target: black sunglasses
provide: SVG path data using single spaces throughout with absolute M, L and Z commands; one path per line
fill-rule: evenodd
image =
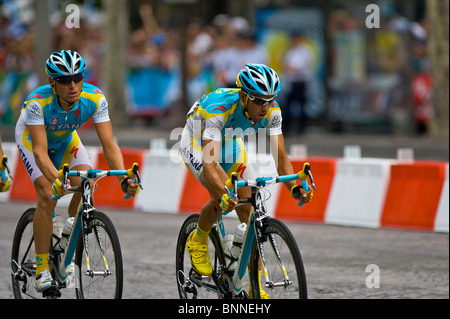
M 69 84 L 73 81 L 76 84 L 83 80 L 83 73 L 81 73 L 71 76 L 64 76 L 56 78 L 54 79 L 57 81 L 62 84 Z
M 258 98 L 249 94 L 245 92 L 244 92 L 251 101 L 261 106 L 266 104 L 267 103 L 272 104 L 275 100 L 276 96 L 273 97 L 269 99 Z

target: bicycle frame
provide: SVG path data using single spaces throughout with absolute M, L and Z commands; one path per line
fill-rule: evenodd
M 284 283 L 273 283 L 270 279 L 267 271 L 263 246 L 260 240 L 262 236 L 262 220 L 267 217 L 265 204 L 260 195 L 258 190 L 252 200 L 252 206 L 242 247 L 239 257 L 237 261 L 237 266 L 232 279 L 235 296 L 240 293 L 243 287 L 244 276 L 250 259 L 253 243 L 256 238 L 261 262 L 261 269 L 265 277 L 267 287 L 289 284 L 289 278 L 282 261 L 275 241 L 273 237 L 269 238 L 272 246 L 277 253 L 278 263 L 284 275 Z M 305 163 L 304 168 L 300 173 L 296 174 L 273 177 L 261 177 L 254 180 L 238 180 L 231 178 L 234 188 L 229 189 L 229 193 L 237 200 L 237 188 L 248 186 L 259 188 L 264 187 L 278 183 L 292 181 L 300 179 L 305 192 L 309 190 L 308 177 L 310 178 L 312 186 L 316 189 L 312 175 L 309 169 L 309 163 Z M 216 222 L 221 243 L 226 234 L 222 216 Z M 229 213 L 223 210 L 221 215 L 226 215 Z M 303 203 L 299 202 L 299 205 Z
M 96 210 L 92 204 L 92 193 L 89 179 L 98 178 L 109 176 L 119 176 L 126 175 L 133 178 L 135 175 L 141 188 L 139 173 L 137 171 L 139 165 L 135 164 L 133 166 L 133 174 L 131 174 L 130 170 L 105 170 L 93 169 L 85 171 L 68 171 L 67 167 L 65 178 L 72 176 L 79 176 L 82 178 L 81 187 L 68 188 L 67 192 L 82 192 L 82 197 L 75 218 L 73 228 L 63 255 L 62 260 L 58 267 L 58 274 L 61 280 L 65 281 L 68 275 L 67 268 L 72 262 L 80 233 L 82 233 L 86 264 L 87 270 L 85 274 L 92 277 L 95 276 L 106 276 L 110 275 L 108 267 L 108 263 L 104 255 L 104 251 L 101 239 L 97 228 L 94 228 L 95 236 L 99 246 L 101 255 L 105 266 L 105 271 L 97 272 L 92 271 L 90 267 L 89 256 L 88 235 L 87 233 L 89 217 L 89 212 Z M 56 200 L 60 198 L 52 195 L 52 199 Z M 124 197 L 127 199 L 130 197 L 125 195 Z

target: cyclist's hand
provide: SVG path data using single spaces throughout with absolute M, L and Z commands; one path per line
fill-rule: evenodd
M 121 182 L 121 187 L 123 192 L 131 196 L 136 196 L 138 193 L 140 189 L 139 185 L 136 183 L 134 183 L 134 180 L 127 176 Z
M 311 189 L 306 192 L 302 186 L 300 185 L 296 185 L 291 188 L 291 196 L 295 199 L 300 201 L 303 203 L 307 203 L 311 202 L 313 195 L 312 189 Z
M 6 172 L 6 168 L 3 164 L 3 160 L 1 160 L 0 163 L 0 192 L 5 192 L 9 190 L 11 186 L 11 180 Z
M 11 185 L 11 179 L 6 175 L 5 171 L 0 171 L 0 192 L 6 192 L 10 189 Z
M 68 179 L 66 185 L 63 184 L 63 179 L 59 178 L 57 178 L 54 183 L 52 187 L 52 194 L 58 197 L 62 197 L 69 186 L 70 185 L 70 181 Z
M 8 156 L 4 155 L 3 156 L 0 160 L 0 172 L 4 172 L 6 169 L 6 167 L 3 162 L 5 161 L 6 163 L 7 157 Z M 3 179 L 3 174 L 2 177 Z
M 224 194 L 222 197 L 222 199 L 220 201 L 220 208 L 225 211 L 230 212 L 236 208 L 237 202 L 231 198 L 230 198 L 228 194 Z

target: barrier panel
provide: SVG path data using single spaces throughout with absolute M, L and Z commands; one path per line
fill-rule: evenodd
M 116 178 L 108 178 L 98 180 L 99 189 L 94 194 L 95 207 L 123 208 L 134 209 L 135 196 L 127 200 L 124 199 L 124 194 L 120 186 L 120 181 Z M 125 168 L 131 168 L 136 161 L 139 165 L 140 173 L 144 171 L 145 164 L 143 161 L 144 157 L 143 155 L 144 151 L 135 149 L 121 148 L 122 153 L 124 160 Z M 110 169 L 102 150 L 98 152 L 96 167 L 97 169 L 108 170 Z
M 381 226 L 379 221 L 384 201 L 389 178 L 389 173 L 390 165 L 395 161 L 384 159 L 358 158 L 360 159 L 338 159 L 336 163 L 336 173 L 329 200 L 327 206 L 325 222 L 331 224 L 370 227 L 375 228 Z
M 315 183 L 318 189 L 317 191 L 313 190 L 313 198 L 311 203 L 299 207 L 297 201 L 292 198 L 287 188 L 281 184 L 281 188 L 275 211 L 275 217 L 288 220 L 315 222 L 324 222 L 324 218 L 328 200 L 335 173 L 335 165 L 336 159 L 332 158 L 311 157 L 306 159 L 291 159 L 295 172 L 301 171 L 305 162 L 309 162 L 311 165 L 311 169 Z
M 179 207 L 179 212 L 188 214 L 195 213 L 200 213 L 200 210 L 210 198 L 209 192 L 198 182 L 194 176 L 188 169 L 184 164 L 179 164 L 184 167 L 184 183 L 182 191 L 181 196 Z
M 184 182 L 186 170 L 187 170 L 183 164 L 173 162 L 170 157 L 170 152 L 163 150 L 153 151 L 151 150 L 144 153 L 144 162 L 145 166 L 141 172 L 141 177 L 144 190 L 139 193 L 136 198 L 136 209 L 141 211 L 162 213 L 178 213 L 183 188 L 186 183 Z M 191 200 L 195 201 L 195 197 Z
M 390 180 L 388 188 L 388 197 L 384 204 L 381 222 L 381 227 L 388 227 L 427 230 L 434 230 L 434 224 L 445 178 L 445 170 L 448 164 L 443 162 L 416 162 L 409 164 L 396 164 L 392 165 L 391 170 Z
M 440 232 L 449 232 L 449 163 L 446 163 L 445 170 L 445 176 L 444 185 L 443 185 L 437 212 L 434 225 L 434 230 Z
M 20 155 L 18 154 L 19 152 L 17 150 L 17 154 L 13 171 L 12 170 L 13 178 L 13 182 L 9 191 L 10 195 L 10 200 L 30 202 L 36 203 L 37 197 L 35 192 L 34 187 L 28 174 L 25 168 L 24 164 Z
M 449 232 L 449 162 L 412 161 L 407 163 L 388 159 L 363 158 L 357 157 L 327 158 L 313 157 L 301 158 L 291 157 L 295 172 L 300 171 L 306 161 L 311 163 L 313 175 L 318 189 L 314 194 L 312 203 L 299 207 L 284 185 L 280 184 L 269 186 L 271 196 L 266 203 L 270 215 L 283 220 L 301 221 L 375 228 L 382 227 L 412 229 L 443 232 Z M 126 168 L 131 167 L 134 162 L 138 162 L 144 188 L 136 197 L 125 200 L 118 181 L 111 178 L 99 180 L 99 188 L 94 195 L 96 207 L 133 209 L 138 211 L 160 213 L 199 213 L 201 208 L 210 198 L 209 193 L 195 178 L 181 161 L 174 161 L 171 157 L 171 151 L 165 149 L 149 150 L 128 149 L 124 147 L 122 151 Z M 8 157 L 14 180 L 10 192 L 0 194 L 0 202 L 10 201 L 36 202 L 36 194 L 14 143 L 3 143 L 3 150 Z M 270 155 L 249 155 L 256 174 L 260 176 L 276 175 L 275 163 Z M 100 169 L 109 169 L 100 147 L 87 147 L 93 166 Z M 67 207 L 70 201 L 70 195 L 60 200 L 58 205 Z

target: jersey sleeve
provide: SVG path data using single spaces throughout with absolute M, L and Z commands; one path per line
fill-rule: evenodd
M 24 116 L 24 121 L 26 125 L 45 125 L 43 110 L 39 102 L 35 101 L 31 101 L 25 108 L 23 112 Z
M 222 130 L 224 127 L 225 123 L 225 119 L 223 115 L 210 115 L 205 121 L 205 129 L 203 133 L 203 139 L 207 139 L 211 140 L 218 141 L 220 142 L 222 138 Z
M 278 135 L 282 134 L 282 121 L 281 110 L 279 108 L 272 110 L 269 120 L 269 122 L 266 128 L 267 130 L 267 135 L 271 136 L 274 135 Z
M 100 123 L 110 121 L 109 115 L 108 104 L 107 100 L 103 95 L 99 100 L 97 109 L 92 116 L 93 118 L 94 123 Z

